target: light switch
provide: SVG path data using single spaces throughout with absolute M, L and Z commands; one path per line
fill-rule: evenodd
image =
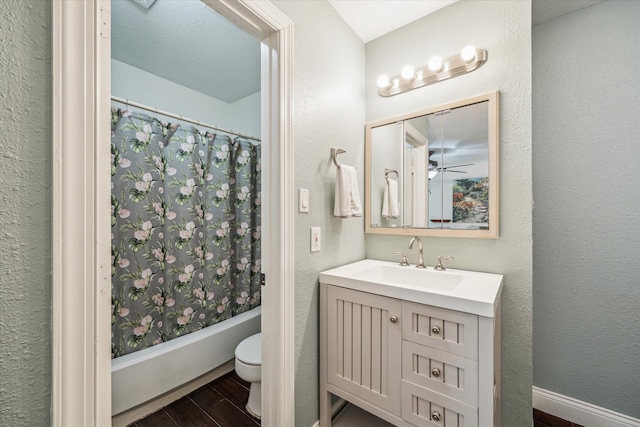
M 300 188 L 299 191 L 299 212 L 304 213 L 308 213 L 309 211 L 309 190 L 307 189 Z

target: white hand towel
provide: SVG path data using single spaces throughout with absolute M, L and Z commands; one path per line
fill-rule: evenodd
M 398 182 L 392 179 L 388 179 L 384 189 L 383 202 L 382 214 L 383 218 L 388 219 L 392 219 L 399 218 L 399 212 L 398 189 Z
M 357 180 L 356 168 L 342 164 L 337 170 L 336 177 L 335 199 L 334 210 L 334 216 L 343 218 L 354 217 L 358 217 L 362 216 L 362 209 Z

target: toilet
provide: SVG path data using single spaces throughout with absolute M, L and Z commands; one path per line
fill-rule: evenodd
M 258 333 L 243 340 L 235 349 L 235 371 L 240 378 L 251 383 L 248 401 L 246 407 L 247 411 L 256 418 L 261 419 L 261 333 Z

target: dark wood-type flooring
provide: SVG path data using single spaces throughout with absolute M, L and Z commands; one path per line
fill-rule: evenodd
M 240 378 L 233 370 L 232 372 L 208 384 L 152 414 L 130 425 L 129 427 L 260 427 L 260 421 L 248 414 L 245 407 L 249 393 L 249 384 Z
M 208 384 L 152 414 L 130 425 L 129 427 L 255 427 L 260 426 L 260 421 L 248 414 L 245 408 L 248 397 L 250 384 L 238 377 L 236 373 L 232 372 Z M 533 415 L 534 427 L 584 427 L 579 425 L 545 413 L 533 408 Z
M 567 421 L 552 415 L 543 412 L 533 408 L 533 413 L 534 427 L 583 427 L 581 425 Z

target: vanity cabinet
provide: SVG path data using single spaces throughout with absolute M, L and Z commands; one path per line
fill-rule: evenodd
M 331 395 L 337 396 L 397 426 L 416 426 L 479 427 L 500 426 L 500 308 L 498 300 L 494 317 L 487 317 L 324 283 L 321 283 L 320 368 L 320 427 L 331 426 Z

